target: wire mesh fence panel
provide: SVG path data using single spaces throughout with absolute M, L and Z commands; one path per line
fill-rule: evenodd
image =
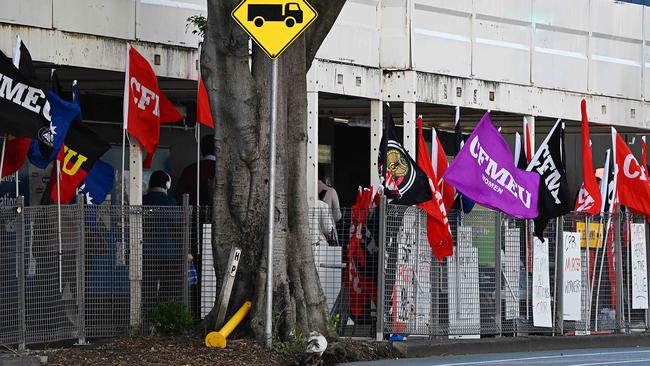
M 159 306 L 170 302 L 185 303 L 185 290 L 188 285 L 187 280 L 187 268 L 189 248 L 184 241 L 184 212 L 182 207 L 176 206 L 143 206 L 139 208 L 131 207 L 131 236 L 136 235 L 142 238 L 142 322 L 145 331 L 155 326 L 155 314 Z M 141 220 L 141 223 L 133 227 L 133 222 Z M 141 229 L 141 233 L 134 232 Z
M 432 286 L 431 270 L 435 268 L 433 264 L 431 249 L 428 243 L 426 233 L 426 216 L 421 209 L 414 207 L 388 205 L 386 213 L 386 253 L 384 301 L 384 329 L 386 333 L 391 333 L 425 335 L 429 334 L 432 320 L 431 315 L 432 306 L 431 302 Z
M 129 298 L 130 294 L 128 266 L 130 233 L 127 207 L 102 205 L 98 206 L 87 205 L 84 210 L 85 220 L 85 260 L 86 266 L 85 275 L 86 291 L 85 295 L 86 331 L 88 337 L 112 337 L 126 334 L 129 324 Z
M 39 343 L 78 338 L 82 334 L 83 320 L 80 316 L 78 298 L 79 294 L 77 270 L 79 263 L 79 244 L 81 240 L 81 214 L 77 206 L 61 206 L 59 214 L 56 206 L 42 206 L 40 207 L 26 207 L 25 212 L 25 219 L 27 234 L 26 246 L 31 248 L 31 252 L 28 256 L 28 263 L 25 284 L 25 311 L 26 343 Z
M 501 253 L 502 257 L 501 261 L 502 279 L 501 288 L 502 316 L 502 333 L 506 335 L 515 335 L 519 328 L 520 323 L 525 323 L 530 317 L 530 313 L 526 314 L 526 308 L 531 284 L 527 276 L 527 272 L 528 246 L 526 245 L 528 236 L 528 231 L 527 221 L 513 218 L 503 217 L 503 230 L 501 248 Z
M 591 333 L 612 332 L 616 330 L 616 308 L 617 304 L 616 295 L 616 274 L 614 265 L 615 247 L 615 237 L 614 233 L 618 226 L 618 219 L 617 215 L 605 215 L 592 218 L 599 224 L 595 250 L 590 248 L 589 259 L 590 263 L 591 301 L 591 308 L 590 312 L 591 322 Z
M 627 213 L 622 216 L 621 234 L 623 267 L 623 296 L 624 306 L 623 310 L 624 314 L 623 318 L 624 328 L 629 331 L 643 331 L 647 329 L 646 319 L 648 304 L 646 229 L 646 217 Z
M 0 207 L 0 344 L 17 344 L 21 342 L 22 323 L 20 318 L 21 306 L 20 295 L 21 297 L 21 289 L 19 277 L 19 262 L 17 236 L 20 235 L 21 226 L 20 217 L 17 213 L 15 206 Z M 26 252 L 32 253 L 31 246 Z
M 364 337 L 374 336 L 377 317 L 376 313 L 378 266 L 378 226 L 377 221 L 378 209 L 341 208 L 341 219 L 335 222 L 333 212 L 328 207 L 310 208 L 309 216 L 310 230 L 310 242 L 313 248 L 315 263 L 328 308 L 331 326 L 335 327 L 339 335 L 345 336 Z

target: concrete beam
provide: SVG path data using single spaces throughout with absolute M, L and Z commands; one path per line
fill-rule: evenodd
M 0 23 L 0 48 L 6 55 L 11 56 L 11 50 L 15 44 L 16 35 L 20 36 L 29 49 L 34 60 L 60 65 L 73 66 L 122 72 L 125 70 L 125 57 L 127 40 L 104 37 L 17 25 Z M 164 45 L 145 42 L 131 41 L 132 45 L 148 60 L 159 77 L 165 77 L 196 80 L 198 76 L 197 64 L 198 56 L 197 49 Z M 155 55 L 159 55 L 159 65 L 155 65 L 154 61 Z

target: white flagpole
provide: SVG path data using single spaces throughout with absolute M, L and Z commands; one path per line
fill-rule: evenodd
M 197 120 L 196 127 L 197 153 L 197 158 L 196 181 L 196 205 L 197 209 L 196 214 L 196 227 L 197 253 L 202 253 L 201 246 L 202 244 L 200 240 L 200 230 L 201 226 L 200 217 L 200 164 L 201 154 L 200 141 L 201 137 L 200 130 L 200 124 Z
M 62 292 L 62 235 L 61 212 L 61 204 L 60 181 L 60 174 L 61 170 L 60 166 L 60 162 L 57 158 L 56 163 L 56 168 L 57 190 L 57 219 L 59 252 L 58 254 L 59 258 L 59 282 L 60 292 Z
M 517 166 L 520 157 L 521 151 L 521 137 L 519 133 L 517 131 L 515 134 L 515 143 L 514 162 L 515 166 Z
M 0 176 L 2 175 L 2 171 L 4 167 L 5 152 L 7 140 L 7 135 L 6 132 L 3 138 L 3 142 L 0 159 Z M 0 180 L 1 182 L 1 178 Z
M 126 136 L 126 132 L 128 128 L 128 109 L 129 103 L 128 99 L 129 93 L 129 57 L 130 45 L 131 44 L 127 43 L 126 51 L 125 72 L 124 96 L 123 103 L 123 124 L 121 168 L 122 172 L 121 177 L 121 191 L 120 193 L 121 197 L 120 204 L 124 207 L 125 201 L 124 193 L 125 191 L 125 183 L 124 179 L 125 169 L 125 156 Z

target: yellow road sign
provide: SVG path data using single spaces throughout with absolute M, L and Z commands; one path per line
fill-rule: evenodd
M 317 17 L 317 11 L 305 0 L 243 0 L 231 13 L 232 17 L 267 54 L 272 59 L 276 59 Z

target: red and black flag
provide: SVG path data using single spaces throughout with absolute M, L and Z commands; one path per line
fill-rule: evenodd
M 385 105 L 384 110 L 384 132 L 380 146 L 379 163 L 380 180 L 384 187 L 384 191 L 387 198 L 391 200 L 390 203 L 409 206 L 429 201 L 433 198 L 428 178 L 406 151 L 397 135 L 393 120 L 389 109 Z
M 50 194 L 53 203 L 59 203 L 58 196 L 60 192 L 60 203 L 65 204 L 71 202 L 75 195 L 77 190 L 100 157 L 110 148 L 110 145 L 95 133 L 80 123 L 74 123 L 70 128 L 66 137 L 64 148 L 60 150 L 57 156 L 57 161 L 60 166 L 60 184 L 57 188 L 56 168 L 52 170 L 52 174 L 50 182 L 51 189 Z

